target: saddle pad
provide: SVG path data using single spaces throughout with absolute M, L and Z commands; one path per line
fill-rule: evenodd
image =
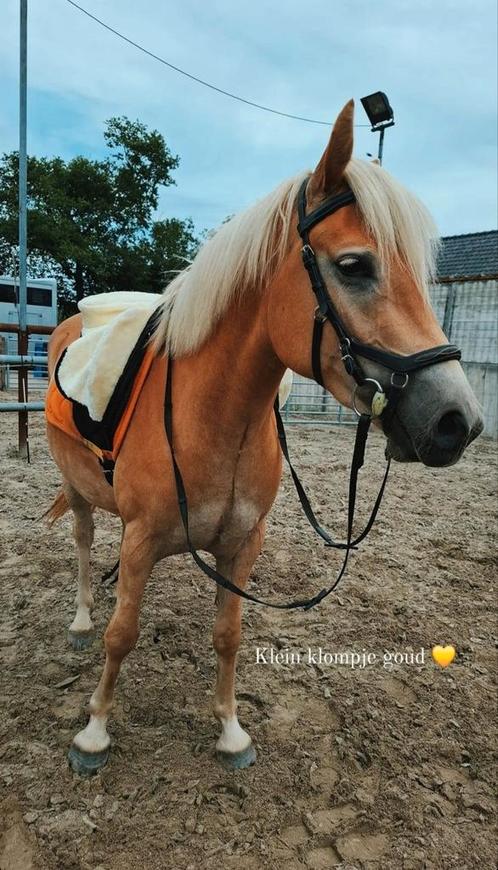
M 155 356 L 148 344 L 156 323 L 156 310 L 163 298 L 152 294 L 144 300 L 137 298 L 148 294 L 129 294 L 134 304 L 127 305 L 126 293 L 114 294 L 110 293 L 92 297 L 82 306 L 83 322 L 82 336 L 66 348 L 57 365 L 48 389 L 45 406 L 47 421 L 75 439 L 81 441 L 97 455 L 113 479 L 111 467 L 117 457 L 143 385 Z M 292 371 L 286 370 L 279 389 L 280 408 L 284 406 L 292 387 Z
M 82 315 L 82 330 L 80 334 L 84 335 L 91 329 L 102 326 L 107 325 L 125 310 L 136 309 L 152 309 L 163 300 L 163 295 L 134 291 L 111 291 L 83 298 L 78 303 L 78 307 Z
M 58 363 L 47 394 L 45 412 L 48 421 L 76 439 L 81 440 L 101 458 L 110 459 L 116 458 L 144 382 L 154 358 L 154 353 L 147 345 L 154 329 L 156 309 L 162 298 L 152 294 L 148 305 L 133 306 L 112 317 L 109 323 L 87 329 L 82 336 L 66 348 Z
M 102 421 L 106 409 L 127 361 L 138 339 L 155 308 L 159 305 L 163 297 L 150 293 L 150 300 L 142 299 L 139 304 L 133 302 L 135 294 L 130 293 L 130 305 L 112 317 L 113 309 L 107 309 L 111 315 L 109 321 L 89 329 L 85 309 L 82 305 L 83 315 L 83 334 L 67 348 L 66 352 L 58 367 L 58 378 L 62 392 L 69 398 L 86 407 L 91 418 L 96 421 Z M 100 294 L 88 299 L 88 312 L 91 304 L 93 310 L 104 307 L 108 294 Z M 149 294 L 139 294 L 145 298 Z M 103 304 L 98 306 L 101 299 Z

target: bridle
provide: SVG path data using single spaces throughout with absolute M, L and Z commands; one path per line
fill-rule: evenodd
M 352 190 L 339 193 L 306 215 L 307 178 L 301 186 L 298 196 L 298 232 L 303 243 L 301 254 L 317 303 L 314 316 L 311 354 L 313 375 L 318 384 L 324 386 L 321 365 L 321 345 L 325 323 L 331 324 L 339 340 L 342 361 L 346 371 L 354 380 L 352 403 L 358 420 L 349 484 L 347 527 L 347 538 L 345 543 L 336 542 L 318 523 L 303 487 L 291 463 L 282 419 L 280 414 L 277 394 L 274 407 L 278 436 L 283 454 L 289 466 L 294 484 L 307 519 L 326 545 L 344 551 L 343 561 L 334 582 L 310 599 L 302 599 L 280 604 L 265 601 L 238 587 L 205 562 L 193 546 L 190 538 L 187 496 L 175 454 L 173 441 L 172 358 L 168 359 L 164 412 L 165 428 L 172 458 L 179 508 L 189 550 L 200 569 L 221 587 L 249 601 L 282 610 L 301 608 L 307 610 L 316 605 L 334 590 L 345 573 L 350 552 L 366 537 L 372 527 L 381 503 L 390 467 L 389 458 L 381 486 L 369 519 L 362 533 L 353 539 L 353 532 L 358 474 L 363 464 L 366 443 L 372 417 L 380 418 L 383 424 L 392 417 L 401 395 L 408 385 L 411 374 L 428 366 L 461 358 L 461 351 L 454 345 L 446 344 L 405 356 L 360 342 L 349 333 L 334 305 L 320 271 L 314 250 L 309 239 L 310 230 L 327 217 L 342 208 L 356 202 Z M 378 380 L 365 376 L 359 357 L 379 364 L 391 371 L 390 383 L 386 392 Z M 366 384 L 373 384 L 375 389 L 369 413 L 359 411 L 356 405 L 356 389 Z
M 353 407 L 357 415 L 362 416 L 356 407 L 355 396 L 357 387 L 371 382 L 377 389 L 372 400 L 371 416 L 385 418 L 392 415 L 404 389 L 408 384 L 410 374 L 431 365 L 461 358 L 461 352 L 455 345 L 447 344 L 434 347 L 405 356 L 357 341 L 348 331 L 335 308 L 320 271 L 314 250 L 310 243 L 309 231 L 327 217 L 342 208 L 355 202 L 354 193 L 350 190 L 339 194 L 323 203 L 311 213 L 306 214 L 306 191 L 308 179 L 301 186 L 298 195 L 298 231 L 303 243 L 301 252 L 304 266 L 308 273 L 317 304 L 315 309 L 311 352 L 313 378 L 324 387 L 321 364 L 321 345 L 324 326 L 327 322 L 331 324 L 339 340 L 342 361 L 347 373 L 357 382 L 353 392 Z M 372 361 L 383 366 L 391 371 L 390 384 L 386 392 L 377 380 L 365 376 L 359 357 Z

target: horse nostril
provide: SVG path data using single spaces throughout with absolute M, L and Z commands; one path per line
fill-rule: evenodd
M 433 438 L 433 442 L 436 447 L 443 451 L 453 451 L 461 447 L 465 444 L 469 434 L 469 427 L 464 417 L 460 411 L 454 410 L 446 413 L 440 418 L 434 430 Z

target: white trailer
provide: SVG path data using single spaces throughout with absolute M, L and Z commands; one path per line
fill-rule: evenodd
M 32 327 L 40 326 L 53 327 L 57 325 L 57 281 L 52 278 L 27 278 L 27 325 Z M 0 275 L 0 324 L 18 325 L 19 321 L 19 284 L 17 279 L 10 276 Z M 48 336 L 36 335 L 29 335 L 28 354 L 46 356 Z M 10 332 L 5 332 L 0 329 L 0 336 L 5 339 L 5 353 L 11 355 L 17 355 L 17 334 Z M 35 386 L 46 379 L 47 375 L 46 365 L 40 365 L 30 371 L 30 384 Z M 14 388 L 17 384 L 17 370 L 7 367 L 7 388 Z

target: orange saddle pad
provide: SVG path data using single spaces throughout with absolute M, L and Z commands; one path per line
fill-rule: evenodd
M 140 393 L 155 356 L 155 352 L 147 345 L 155 325 L 155 315 L 153 315 L 142 332 L 131 353 L 116 384 L 101 420 L 97 421 L 92 419 L 86 406 L 66 395 L 59 381 L 58 372 L 66 351 L 61 355 L 48 388 L 45 406 L 45 415 L 48 422 L 84 444 L 98 456 L 107 480 L 111 485 L 113 468 L 134 412 Z

